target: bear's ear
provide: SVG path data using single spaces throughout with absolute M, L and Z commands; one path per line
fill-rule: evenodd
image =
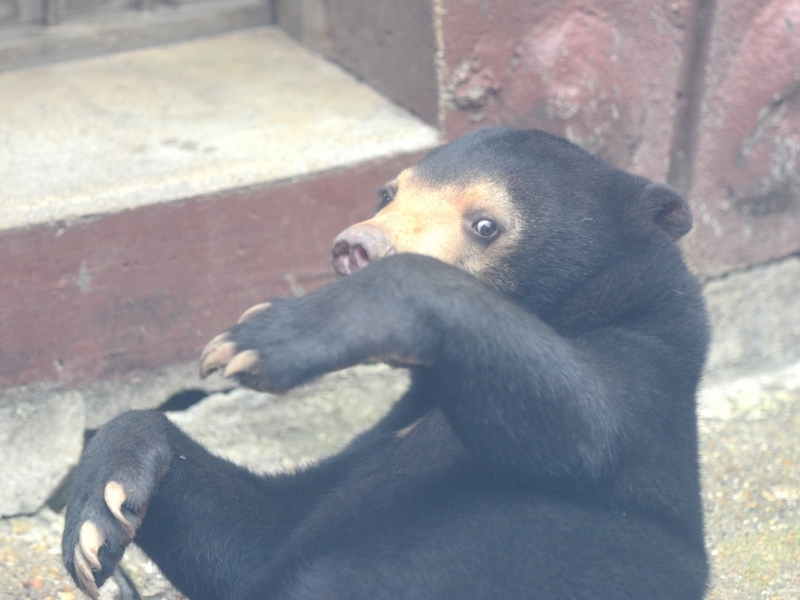
M 651 183 L 644 189 L 640 200 L 644 205 L 654 224 L 666 233 L 675 242 L 691 230 L 693 222 L 692 214 L 689 205 L 677 191 L 664 184 Z

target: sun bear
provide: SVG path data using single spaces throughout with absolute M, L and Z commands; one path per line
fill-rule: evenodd
M 328 372 L 376 358 L 411 370 L 411 387 L 375 427 L 359 436 L 342 452 L 294 474 L 259 476 L 214 456 L 155 411 L 129 412 L 110 422 L 86 445 L 67 510 L 62 552 L 66 568 L 81 589 L 94 598 L 131 541 L 141 546 L 180 591 L 193 599 L 606 599 L 702 599 L 707 577 L 700 492 L 695 398 L 709 337 L 703 299 L 674 242 L 692 227 L 689 206 L 675 190 L 609 166 L 574 145 L 541 131 L 490 128 L 475 131 L 436 149 L 381 189 L 377 215 L 342 232 L 332 244 L 336 282 L 299 298 L 277 299 L 246 311 L 239 323 L 210 342 L 201 356 L 201 375 L 218 370 L 248 387 L 277 393 Z

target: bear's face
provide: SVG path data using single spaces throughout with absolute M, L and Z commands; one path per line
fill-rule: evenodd
M 341 275 L 347 275 L 373 261 L 395 253 L 410 252 L 430 256 L 460 268 L 486 281 L 493 281 L 492 273 L 498 270 L 522 237 L 524 219 L 504 185 L 488 178 L 479 178 L 466 182 L 453 181 L 444 184 L 427 180 L 419 174 L 415 167 L 404 171 L 379 191 L 381 202 L 378 212 L 372 219 L 353 225 L 336 237 L 333 248 L 333 261 L 336 271 Z
M 669 245 L 691 228 L 691 214 L 684 200 L 674 190 L 609 166 L 569 142 L 540 131 L 488 128 L 469 133 L 432 151 L 415 166 L 406 170 L 380 190 L 380 210 L 372 219 L 353 225 L 338 235 L 333 244 L 333 265 L 339 275 L 347 275 L 374 261 L 394 253 L 411 252 L 431 256 L 466 271 L 542 314 L 596 275 L 626 256 L 640 252 L 643 244 Z

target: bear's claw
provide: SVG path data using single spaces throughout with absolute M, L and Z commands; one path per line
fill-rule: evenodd
M 219 335 L 206 345 L 201 356 L 201 362 L 200 374 L 203 379 L 210 374 L 226 366 L 237 354 L 237 344 L 229 339 L 228 333 Z
M 241 324 L 255 315 L 266 310 L 271 306 L 270 302 L 258 304 L 246 310 L 241 316 L 238 321 L 238 324 Z
M 261 361 L 257 351 L 250 349 L 236 354 L 228 363 L 225 369 L 224 374 L 225 377 L 230 377 L 237 374 L 253 371 L 255 366 Z
M 201 355 L 200 376 L 204 378 L 217 370 L 224 369 L 224 376 L 229 377 L 239 374 L 253 371 L 255 366 L 260 362 L 260 356 L 256 350 L 247 350 L 239 351 L 239 345 L 231 339 L 231 333 L 227 332 L 216 336 L 205 347 Z M 254 306 L 246 310 L 237 321 L 239 325 L 270 308 L 271 303 L 265 302 Z
M 104 541 L 104 540 L 97 527 L 92 521 L 85 521 L 82 525 L 79 534 L 79 543 L 78 547 L 82 552 L 83 556 L 91 567 L 98 571 L 103 569 L 98 557 L 98 552 Z
M 104 499 L 110 511 L 114 516 L 123 526 L 131 539 L 132 539 L 135 533 L 135 528 L 122 513 L 122 506 L 126 499 L 126 495 L 123 486 L 119 483 L 115 481 L 109 481 L 104 488 Z
M 86 594 L 95 599 L 99 597 L 100 592 L 93 575 L 92 569 L 87 558 L 84 553 L 80 544 L 75 547 L 73 555 L 73 562 L 78 585 Z

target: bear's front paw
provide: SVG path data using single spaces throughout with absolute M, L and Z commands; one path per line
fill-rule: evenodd
M 409 357 L 407 338 L 409 327 L 408 320 L 383 310 L 385 304 L 361 288 L 365 278 L 359 272 L 360 279 L 355 276 L 335 283 L 299 298 L 283 298 L 253 307 L 243 314 L 237 325 L 212 340 L 205 348 L 201 357 L 200 376 L 204 377 L 216 371 L 233 378 L 242 385 L 261 391 L 276 393 L 284 392 L 323 374 L 350 366 L 371 358 Z
M 170 455 L 168 447 L 153 436 L 152 420 L 147 413 L 128 413 L 105 426 L 88 445 L 76 470 L 72 493 L 67 507 L 62 544 L 62 558 L 68 572 L 79 588 L 93 599 L 99 597 L 99 589 L 111 575 L 142 522 L 156 486 L 168 469 Z
M 255 349 L 244 346 L 240 334 L 242 324 L 265 311 L 270 307 L 272 303 L 264 303 L 252 307 L 243 313 L 238 322 L 237 327 L 230 331 L 217 336 L 206 345 L 201 355 L 200 375 L 203 379 L 215 371 L 222 370 L 224 376 L 236 378 L 246 385 L 250 382 L 255 383 L 249 387 L 260 387 L 253 381 L 264 377 L 264 372 L 260 353 Z

